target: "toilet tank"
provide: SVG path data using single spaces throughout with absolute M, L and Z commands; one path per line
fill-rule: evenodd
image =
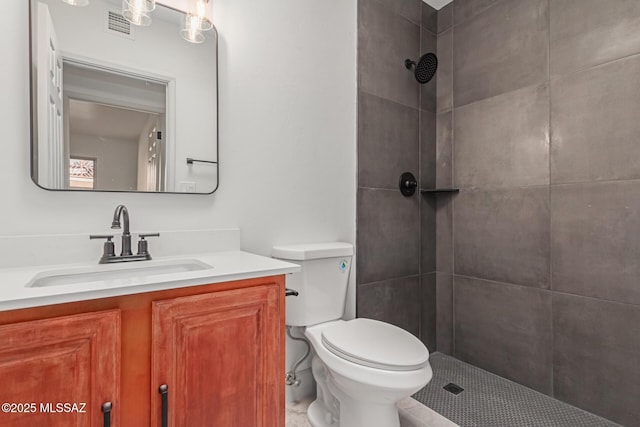
M 293 326 L 309 326 L 341 318 L 344 313 L 350 269 L 353 252 L 353 246 L 348 243 L 335 242 L 331 243 L 302 244 L 277 246 L 272 249 L 272 257 L 284 260 L 301 266 L 300 272 L 287 275 L 286 287 L 297 291 L 299 296 L 290 296 L 286 298 L 286 324 Z

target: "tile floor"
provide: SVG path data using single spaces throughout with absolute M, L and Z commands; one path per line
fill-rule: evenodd
M 435 374 L 428 385 L 412 397 L 463 427 L 621 427 L 617 424 L 567 404 L 449 356 L 437 352 L 430 355 L 430 362 Z M 442 388 L 449 383 L 453 383 L 465 389 L 460 394 L 454 395 Z
M 428 385 L 412 397 L 398 403 L 402 427 L 622 427 L 617 424 L 562 402 L 523 386 L 441 353 L 430 354 L 430 362 L 434 371 L 434 376 Z M 306 415 L 306 411 L 312 399 L 287 404 L 286 427 L 310 427 Z M 453 383 L 465 389 L 460 394 L 454 395 L 442 388 L 449 383 Z
M 458 427 L 456 424 L 448 420 L 437 413 L 411 398 L 406 398 L 398 404 L 400 415 L 400 421 L 401 427 Z M 310 427 L 306 414 L 307 408 L 313 399 L 298 402 L 294 402 L 287 404 L 286 415 L 286 427 Z

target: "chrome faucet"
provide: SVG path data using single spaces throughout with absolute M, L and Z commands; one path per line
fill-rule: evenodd
M 111 227 L 113 229 L 121 229 L 120 217 L 122 216 L 124 224 L 124 227 L 122 237 L 122 250 L 120 256 L 128 256 L 132 255 L 131 246 L 131 238 L 130 229 L 129 216 L 127 208 L 123 205 L 118 205 L 115 210 Z
M 140 239 L 138 242 L 138 252 L 134 255 L 131 250 L 131 238 L 129 218 L 129 214 L 127 208 L 123 205 L 118 205 L 115 209 L 111 226 L 112 229 L 118 229 L 123 228 L 121 240 L 121 254 L 118 256 L 115 255 L 115 246 L 111 239 L 113 239 L 114 235 L 90 235 L 90 239 L 106 239 L 103 254 L 99 262 L 101 264 L 121 262 L 134 261 L 150 260 L 151 256 L 148 250 L 148 242 L 144 238 L 151 237 L 159 237 L 160 233 L 139 234 Z M 121 217 L 124 224 L 121 227 Z

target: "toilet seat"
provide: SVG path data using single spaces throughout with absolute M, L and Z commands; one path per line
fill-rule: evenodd
M 428 364 L 429 352 L 422 342 L 410 333 L 400 328 L 390 324 L 370 319 L 360 318 L 335 324 L 322 330 L 321 339 L 323 346 L 332 353 L 341 358 L 360 365 L 378 369 L 394 371 L 411 371 L 423 368 Z

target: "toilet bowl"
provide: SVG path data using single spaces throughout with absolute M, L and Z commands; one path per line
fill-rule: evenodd
M 309 420 L 312 427 L 399 427 L 399 418 L 396 402 L 416 392 L 426 385 L 432 377 L 432 371 L 428 361 L 428 350 L 416 337 L 397 327 L 375 320 L 359 318 L 349 321 L 333 321 L 306 328 L 305 335 L 314 349 L 313 372 L 320 391 L 309 409 Z
M 273 248 L 272 257 L 299 264 L 302 270 L 287 277 L 287 287 L 297 291 L 298 296 L 286 298 L 286 325 L 303 327 L 305 336 L 313 349 L 312 372 L 317 384 L 317 398 L 307 409 L 311 427 L 399 427 L 399 417 L 396 403 L 421 389 L 431 380 L 432 372 L 428 359 L 429 352 L 422 342 L 405 330 L 381 321 L 361 318 L 349 320 L 340 320 L 344 314 L 353 246 L 347 243 L 326 243 L 279 246 Z

